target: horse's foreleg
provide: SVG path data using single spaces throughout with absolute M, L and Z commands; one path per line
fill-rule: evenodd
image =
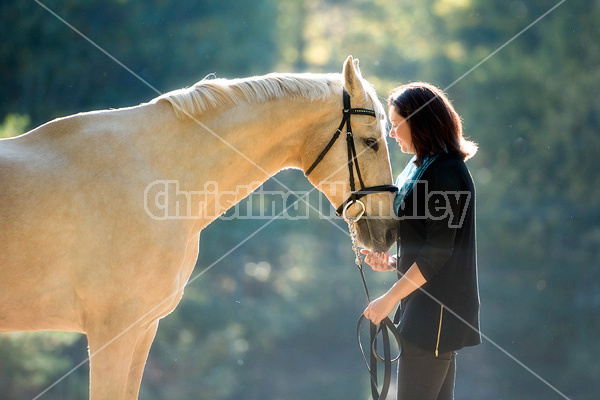
M 97 330 L 93 329 L 87 333 L 90 353 L 90 400 L 124 400 L 129 373 L 133 358 L 135 347 L 147 331 L 136 326 L 120 329 L 107 329 L 101 326 Z
M 132 360 L 127 383 L 125 398 L 134 400 L 138 398 L 139 391 L 144 369 L 150 349 L 156 333 L 159 321 L 157 320 L 149 326 L 143 336 L 142 335 L 136 345 Z

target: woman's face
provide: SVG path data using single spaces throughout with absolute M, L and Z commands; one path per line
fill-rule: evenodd
M 402 152 L 411 154 L 415 154 L 415 149 L 414 149 L 411 137 L 411 131 L 408 122 L 401 116 L 396 112 L 394 107 L 390 106 L 388 114 L 392 127 L 390 132 L 390 136 L 395 139 L 400 147 Z

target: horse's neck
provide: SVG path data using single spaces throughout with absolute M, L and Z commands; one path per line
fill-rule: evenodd
M 150 140 L 155 149 L 158 168 L 167 179 L 178 181 L 180 190 L 200 192 L 207 189 L 208 184 L 212 190 L 233 194 L 229 205 L 235 204 L 275 173 L 286 167 L 301 167 L 301 152 L 308 135 L 330 120 L 335 124 L 331 105 L 326 102 L 304 102 L 281 99 L 260 104 L 241 105 L 227 111 L 209 113 L 190 119 L 177 119 L 170 104 L 163 102 L 147 106 L 154 107 L 152 114 L 154 121 L 149 128 Z

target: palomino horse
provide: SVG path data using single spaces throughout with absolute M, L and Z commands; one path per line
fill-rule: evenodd
M 258 185 L 282 169 L 291 167 L 307 170 L 335 132 L 342 114 L 342 89 L 349 93 L 353 106 L 375 109 L 378 119 L 370 115 L 353 115 L 354 139 L 363 179 L 367 187 L 392 183 L 392 178 L 382 120 L 383 109 L 372 87 L 361 76 L 357 62 L 348 57 L 342 74 L 276 74 L 240 80 L 204 80 L 190 88 L 172 92 L 136 107 L 79 114 L 51 121 L 21 136 L 0 141 L 0 233 L 2 240 L 0 255 L 0 332 L 46 330 L 82 332 L 87 335 L 90 355 L 90 398 L 94 400 L 136 399 L 148 353 L 161 318 L 172 312 L 179 302 L 197 260 L 200 231 L 220 214 L 249 193 L 235 189 L 240 185 Z M 207 198 L 208 208 L 217 210 L 217 215 L 197 215 L 192 218 L 154 218 L 155 210 L 147 207 L 148 188 L 156 181 L 177 182 L 179 192 L 201 192 L 207 182 L 234 195 L 225 206 Z M 392 200 L 390 193 L 370 193 L 364 218 L 356 225 L 363 246 L 386 251 L 395 239 L 392 220 L 388 218 Z M 324 192 L 334 207 L 343 203 L 350 193 L 323 182 L 349 182 L 346 141 L 338 139 L 310 176 L 311 183 Z M 167 204 L 169 216 L 181 215 L 183 201 Z M 162 200 L 158 192 L 153 197 Z

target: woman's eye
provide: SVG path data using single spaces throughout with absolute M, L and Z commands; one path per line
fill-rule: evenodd
M 366 146 L 376 151 L 378 150 L 378 140 L 373 138 L 369 138 L 364 140 Z

